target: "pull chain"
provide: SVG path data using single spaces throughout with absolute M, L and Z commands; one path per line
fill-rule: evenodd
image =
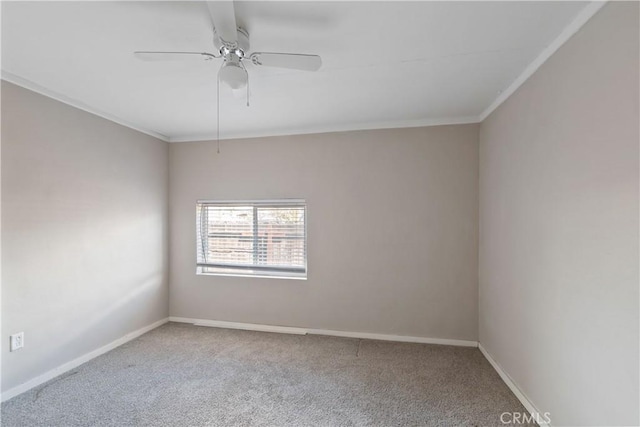
M 239 64 L 241 67 L 245 72 L 247 77 L 246 90 L 246 106 L 249 107 L 249 97 L 250 93 L 249 82 L 248 74 L 247 70 L 245 66 L 241 61 Z
M 217 80 L 217 112 L 216 110 L 217 118 L 216 138 L 217 144 L 217 154 L 220 154 L 220 77 L 218 73 Z M 247 89 L 246 106 L 249 107 L 250 105 L 250 91 L 249 80 L 247 77 Z M 242 63 L 241 65 L 246 73 L 246 69 Z
M 249 80 L 247 78 L 247 99 L 246 106 L 248 107 L 250 106 L 249 102 L 250 90 L 249 84 Z
M 220 154 L 220 79 L 218 74 L 217 79 L 217 112 L 216 110 L 217 118 L 216 138 L 217 142 L 217 154 Z

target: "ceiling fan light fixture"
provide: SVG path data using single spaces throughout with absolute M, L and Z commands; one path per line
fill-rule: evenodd
M 232 90 L 236 90 L 241 89 L 247 86 L 248 79 L 248 75 L 246 69 L 241 65 L 237 62 L 225 61 L 220 70 L 219 71 L 219 77 L 220 81 L 228 85 Z

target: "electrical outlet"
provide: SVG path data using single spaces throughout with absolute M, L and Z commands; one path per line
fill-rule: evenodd
M 18 333 L 10 336 L 10 351 L 12 352 L 24 347 L 24 332 L 20 332 Z

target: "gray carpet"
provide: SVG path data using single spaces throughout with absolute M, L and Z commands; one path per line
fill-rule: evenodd
M 476 348 L 400 343 L 318 336 L 299 336 L 212 328 L 170 323 L 154 330 L 102 356 L 2 404 L 2 426 L 360 426 L 499 426 L 502 412 L 522 412 L 526 411 Z

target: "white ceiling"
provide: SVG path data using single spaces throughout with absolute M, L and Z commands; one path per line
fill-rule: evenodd
M 273 51 L 320 54 L 324 64 L 318 73 L 250 66 L 251 107 L 246 107 L 244 99 L 233 96 L 228 88 L 221 88 L 220 138 L 477 121 L 482 114 L 586 7 L 586 2 L 236 2 L 237 23 L 250 31 L 251 51 Z M 210 138 L 216 134 L 216 74 L 220 62 L 141 62 L 132 56 L 134 50 L 197 51 L 213 52 L 211 19 L 203 2 L 2 2 L 2 66 L 4 78 L 29 86 L 105 116 L 172 141 Z

